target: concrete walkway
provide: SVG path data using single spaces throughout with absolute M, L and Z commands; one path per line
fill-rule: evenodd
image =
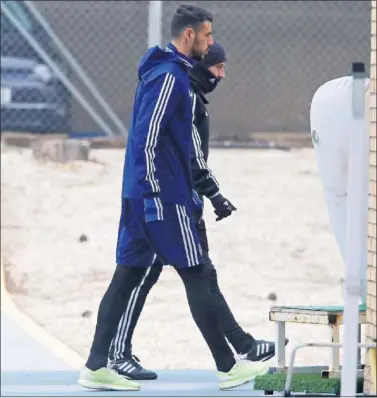
M 45 331 L 17 308 L 6 289 L 2 261 L 1 264 L 1 396 L 96 396 L 163 396 L 168 397 L 191 396 L 257 396 L 264 395 L 262 391 L 254 391 L 251 383 L 229 391 L 223 392 L 218 389 L 216 376 L 214 371 L 202 370 L 183 370 L 179 371 L 167 370 L 158 371 L 159 376 L 158 380 L 141 382 L 141 390 L 137 392 L 129 392 L 92 391 L 81 387 L 76 383 L 80 369 L 84 362 L 78 355 Z
M 86 390 L 76 384 L 78 370 L 71 366 L 65 361 L 52 353 L 51 350 L 20 327 L 14 319 L 6 311 L 1 311 L 1 396 L 121 396 L 245 396 L 263 395 L 262 392 L 252 391 L 252 383 L 230 391 L 222 392 L 217 389 L 217 382 L 214 372 L 205 370 L 169 371 L 163 370 L 159 372 L 159 380 L 143 382 L 141 392 L 98 392 Z

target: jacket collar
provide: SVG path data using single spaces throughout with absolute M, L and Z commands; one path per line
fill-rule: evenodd
M 167 45 L 166 50 L 169 51 L 174 52 L 177 56 L 184 64 L 190 68 L 194 67 L 192 66 L 197 62 L 192 58 L 188 57 L 177 50 L 177 49 L 171 42 Z

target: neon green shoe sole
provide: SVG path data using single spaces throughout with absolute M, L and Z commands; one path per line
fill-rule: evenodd
M 83 387 L 91 389 L 103 390 L 124 391 L 136 391 L 140 390 L 140 385 L 135 382 L 125 378 L 113 370 L 104 367 L 99 369 L 95 371 L 92 371 L 85 367 L 81 372 L 78 380 L 78 384 Z
M 220 380 L 219 387 L 220 390 L 225 390 L 237 387 L 250 382 L 253 381 L 256 376 L 262 375 L 267 373 L 269 369 L 269 365 L 265 363 L 261 362 L 239 361 L 233 367 L 230 371 L 226 373 L 222 372 L 218 372 L 218 376 Z

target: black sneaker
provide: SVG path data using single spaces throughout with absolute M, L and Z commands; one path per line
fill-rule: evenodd
M 130 357 L 124 358 L 116 360 L 110 361 L 110 367 L 118 373 L 123 376 L 129 379 L 134 380 L 153 380 L 158 378 L 157 373 L 143 368 L 140 364 L 140 360 L 134 355 Z
M 245 354 L 241 355 L 241 358 L 244 359 L 255 362 L 261 361 L 263 362 L 268 360 L 275 356 L 275 344 L 273 341 L 259 340 L 255 340 L 250 350 Z M 286 337 L 285 341 L 285 345 L 287 345 L 289 341 Z

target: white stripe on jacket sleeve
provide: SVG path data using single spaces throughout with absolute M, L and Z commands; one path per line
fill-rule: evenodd
M 160 190 L 159 184 L 154 174 L 156 169 L 154 163 L 156 147 L 161 124 L 167 106 L 174 86 L 175 78 L 171 73 L 167 73 L 164 80 L 160 93 L 151 118 L 149 125 L 145 150 L 146 164 L 147 173 L 146 174 L 146 180 L 151 184 L 152 192 L 159 192 Z
M 204 155 L 201 149 L 201 140 L 200 135 L 195 124 L 195 117 L 196 101 L 196 97 L 195 92 L 193 98 L 192 111 L 193 115 L 192 124 L 192 138 L 195 155 L 196 160 L 200 169 L 205 170 L 208 172 L 208 178 L 211 178 L 213 180 L 217 187 L 219 187 L 219 184 L 217 180 L 208 166 L 204 158 Z

